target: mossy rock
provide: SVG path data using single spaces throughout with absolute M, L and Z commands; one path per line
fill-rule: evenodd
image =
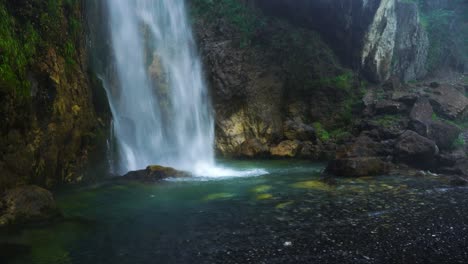
M 166 167 L 157 165 L 151 165 L 144 170 L 132 171 L 124 175 L 124 179 L 130 180 L 134 180 L 146 182 L 153 182 L 160 181 L 167 178 L 183 178 L 191 176 L 190 172 L 180 171 L 170 167 Z

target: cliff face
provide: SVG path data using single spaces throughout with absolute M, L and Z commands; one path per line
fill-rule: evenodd
M 296 24 L 313 29 L 324 35 L 328 42 L 332 46 L 344 63 L 356 70 L 363 72 L 368 79 L 377 82 L 387 81 L 391 76 L 395 75 L 406 81 L 417 79 L 425 76 L 426 72 L 425 66 L 429 42 L 427 36 L 421 25 L 418 6 L 416 2 L 392 0 L 351 1 L 347 0 L 331 1 L 309 1 L 303 0 L 297 1 L 275 0 L 271 1 L 263 0 L 256 0 L 258 6 L 269 14 L 286 18 Z
M 215 2 L 206 0 L 192 0 L 194 22 L 205 63 L 206 71 L 211 85 L 217 116 L 217 147 L 221 153 L 229 155 L 242 153 L 243 149 L 251 154 L 253 148 L 262 153 L 286 140 L 298 140 L 316 150 L 327 151 L 334 148 L 332 142 L 338 142 L 349 135 L 351 123 L 360 113 L 362 94 L 367 85 L 365 80 L 378 84 L 388 83 L 389 86 L 398 89 L 400 81 L 409 81 L 424 78 L 436 68 L 456 69 L 441 60 L 443 52 L 437 46 L 447 47 L 452 38 L 448 36 L 444 39 L 435 38 L 441 30 L 433 30 L 439 21 L 438 11 L 432 16 L 433 9 L 463 7 L 462 2 L 448 5 L 446 1 L 425 1 L 425 6 L 417 1 L 383 0 L 352 1 L 348 0 L 329 1 L 287 0 L 223 0 Z M 298 136 L 297 130 L 305 131 L 309 129 L 315 130 L 307 137 Z M 455 45 L 450 54 L 456 54 L 461 48 Z M 462 17 L 460 12 L 449 15 L 454 19 Z M 324 155 L 313 153 L 315 157 Z
M 294 26 L 284 20 L 266 17 L 257 10 L 249 8 L 239 1 L 224 0 L 217 2 L 194 0 L 192 4 L 194 15 L 195 29 L 205 63 L 206 74 L 210 82 L 216 114 L 217 150 L 224 155 L 239 155 L 243 144 L 248 144 L 253 138 L 265 150 L 287 139 L 311 141 L 313 137 L 302 137 L 294 133 L 288 133 L 292 127 L 326 127 L 332 129 L 349 124 L 353 109 L 359 103 L 360 83 L 357 77 L 349 70 L 343 67 L 334 53 L 325 43 L 320 35 L 309 29 Z M 313 145 L 318 142 L 307 142 Z M 343 132 L 336 129 L 337 134 Z M 329 136 L 324 133 L 323 137 Z
M 91 144 L 96 138 L 95 132 L 98 124 L 92 100 L 92 93 L 87 72 L 86 52 L 83 44 L 85 40 L 82 27 L 82 1 L 46 1 L 32 0 L 10 1 L 0 0 L 0 99 L 1 103 L 0 114 L 1 119 L 0 152 L 0 190 L 22 183 L 31 183 L 48 186 L 69 182 L 76 182 L 82 179 L 82 173 L 87 163 Z

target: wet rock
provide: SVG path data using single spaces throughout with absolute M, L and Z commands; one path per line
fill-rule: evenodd
M 439 154 L 438 159 L 438 164 L 441 166 L 447 166 L 451 167 L 455 166 L 458 161 L 466 158 L 466 154 L 463 150 L 459 149 L 460 150 L 457 150 L 449 152 L 444 152 Z
M 398 90 L 398 91 L 393 92 L 391 99 L 395 101 L 401 102 L 409 106 L 413 105 L 418 99 L 418 95 L 414 93 L 411 92 Z
M 463 116 L 468 105 L 468 100 L 463 93 L 456 89 L 448 85 L 444 85 L 434 89 L 430 95 L 430 100 L 436 112 L 447 118 L 452 119 L 456 119 Z
M 267 156 L 269 153 L 269 149 L 267 145 L 263 143 L 258 139 L 254 138 L 255 139 L 250 139 L 243 142 L 240 147 L 240 156 L 243 157 L 251 158 L 262 157 Z
M 406 110 L 406 109 L 405 105 L 399 102 L 388 100 L 381 100 L 376 103 L 375 108 L 377 114 L 397 114 L 401 112 Z
M 32 186 L 25 186 L 19 187 L 6 191 L 3 196 L 0 205 L 0 226 L 15 224 L 25 224 L 48 221 L 60 216 L 61 214 L 56 204 L 51 192 L 40 187 L 30 185 Z
M 458 177 L 452 177 L 454 178 L 450 179 L 450 185 L 455 186 L 464 186 L 468 185 L 468 180 L 462 177 L 456 176 Z
M 380 175 L 385 173 L 388 171 L 388 167 L 384 161 L 379 158 L 375 157 L 359 157 L 355 158 L 346 158 L 338 159 L 331 161 L 327 167 L 326 172 L 339 176 L 347 176 L 352 177 L 369 176 Z
M 452 148 L 454 142 L 459 136 L 461 132 L 461 129 L 454 125 L 441 121 L 431 121 L 428 126 L 427 134 L 429 138 L 435 141 L 437 145 L 440 149 L 448 149 Z
M 300 158 L 307 159 L 316 160 L 320 160 L 322 156 L 321 153 L 322 152 L 321 147 L 320 145 L 313 144 L 312 142 L 308 141 L 302 143 L 302 147 L 298 157 Z
M 314 141 L 316 139 L 316 135 L 315 131 L 313 127 L 305 124 L 293 121 L 289 120 L 291 121 L 286 121 L 284 125 L 284 136 L 289 140 Z
M 278 145 L 269 149 L 272 156 L 276 157 L 289 158 L 296 157 L 301 149 L 301 145 L 299 141 L 295 140 L 287 140 L 282 142 Z
M 353 142 L 346 145 L 341 148 L 337 151 L 336 157 L 339 159 L 344 158 L 367 157 L 379 156 L 383 152 L 382 145 L 371 138 L 365 134 L 361 134 L 360 136 L 356 138 Z
M 154 182 L 162 180 L 168 178 L 183 178 L 192 176 L 190 173 L 184 171 L 180 171 L 170 167 L 165 167 L 157 165 L 148 166 L 145 170 L 132 171 L 123 176 L 125 180 L 134 180 L 146 182 Z
M 416 121 L 425 122 L 431 120 L 431 119 L 433 115 L 433 110 L 432 106 L 427 98 L 423 97 L 420 97 L 415 103 L 410 113 L 410 118 L 412 121 Z
M 424 137 L 413 131 L 408 130 L 400 136 L 395 146 L 395 155 L 399 161 L 400 161 L 418 168 L 429 168 L 433 165 L 435 156 L 438 152 L 438 149 L 434 141 Z

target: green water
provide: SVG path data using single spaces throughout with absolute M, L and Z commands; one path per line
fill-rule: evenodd
M 465 227 L 468 206 L 464 201 L 468 191 L 464 188 L 451 188 L 444 179 L 437 177 L 414 178 L 401 176 L 352 179 L 340 179 L 332 186 L 319 181 L 319 174 L 324 165 L 297 161 L 246 162 L 248 161 L 227 162 L 226 166 L 240 170 L 263 169 L 267 175 L 210 180 L 201 178 L 183 181 L 170 180 L 157 184 L 105 184 L 64 191 L 55 196 L 65 215 L 65 220 L 49 226 L 32 228 L 2 236 L 2 240 L 24 245 L 25 249 L 18 256 L 7 258 L 8 263 L 58 264 L 63 263 L 317 263 L 429 263 L 462 263 L 467 259 L 464 247 L 468 233 Z

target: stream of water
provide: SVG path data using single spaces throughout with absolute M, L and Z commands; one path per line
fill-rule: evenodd
M 213 112 L 202 74 L 202 68 L 186 12 L 185 1 L 163 0 L 158 1 L 146 0 L 106 0 L 109 17 L 109 29 L 114 57 L 115 72 L 104 80 L 113 116 L 113 128 L 117 142 L 118 156 L 116 172 L 122 174 L 132 170 L 142 169 L 151 164 L 170 166 L 200 174 L 219 174 L 219 168 L 215 169 L 213 144 L 214 140 Z

